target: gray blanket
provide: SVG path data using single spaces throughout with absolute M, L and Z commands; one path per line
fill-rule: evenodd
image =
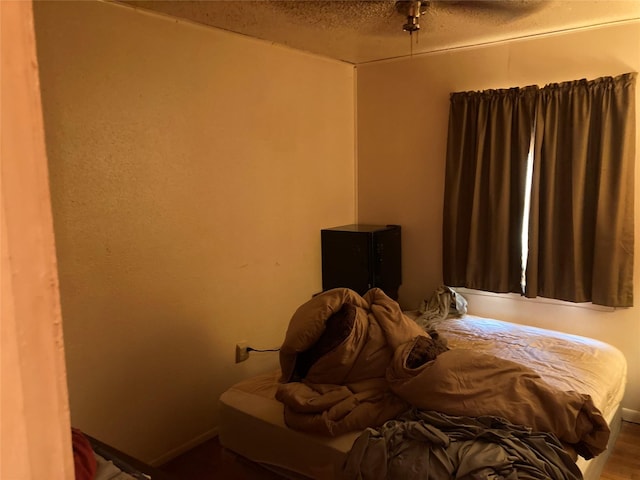
M 474 480 L 502 478 L 508 480 L 529 479 L 579 480 L 583 478 L 579 469 L 554 435 L 541 432 L 533 432 L 527 427 L 513 425 L 501 418 L 487 416 L 475 418 L 450 416 L 435 412 L 427 412 L 414 409 L 397 419 L 389 421 L 377 429 L 368 428 L 357 439 L 348 455 L 344 469 L 345 478 L 366 480 L 375 479 Z
M 462 295 L 449 286 L 441 285 L 434 293 L 431 298 L 422 302 L 419 309 L 420 316 L 415 320 L 421 327 L 427 331 L 437 328 L 440 322 L 448 318 L 455 318 L 463 316 L 467 313 L 467 301 Z

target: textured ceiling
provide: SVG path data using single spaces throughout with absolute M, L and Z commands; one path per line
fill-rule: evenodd
M 497 41 L 640 18 L 640 0 L 434 0 L 427 2 L 426 11 L 420 18 L 421 31 L 411 36 L 402 29 L 407 17 L 398 11 L 404 7 L 394 0 L 351 1 L 347 0 L 322 1 L 306 0 L 199 0 L 120 0 L 121 3 L 270 41 L 297 49 L 356 64 L 408 55 Z

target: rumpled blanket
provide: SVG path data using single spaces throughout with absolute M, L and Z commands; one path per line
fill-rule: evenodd
M 363 297 L 348 289 L 334 289 L 317 296 L 297 309 L 291 321 L 279 355 L 283 377 L 276 396 L 284 405 L 285 421 L 291 428 L 333 436 L 351 431 L 380 426 L 413 406 L 425 410 L 434 410 L 449 415 L 476 417 L 489 415 L 504 418 L 511 423 L 554 434 L 559 440 L 574 447 L 579 454 L 588 459 L 605 450 L 609 435 L 607 424 L 587 394 L 560 391 L 548 384 L 532 370 L 518 363 L 466 349 L 457 349 L 435 354 L 432 349 L 422 347 L 433 342 L 429 335 L 401 311 L 399 305 L 378 289 L 372 289 Z
M 460 416 L 450 416 L 431 411 L 419 411 L 414 409 L 398 419 L 389 421 L 377 429 L 367 428 L 356 440 L 345 461 L 344 477 L 348 479 L 377 480 L 445 479 L 474 480 L 488 479 L 527 480 L 551 479 L 558 480 L 582 480 L 582 473 L 554 435 L 541 432 L 534 432 L 528 428 L 513 424 L 501 418 L 486 416 L 475 418 Z
M 393 392 L 419 409 L 439 411 L 451 415 L 462 415 L 474 417 L 489 415 L 503 417 L 515 424 L 531 427 L 535 431 L 552 432 L 563 442 L 571 446 L 584 458 L 589 459 L 601 453 L 606 447 L 610 433 L 607 423 L 588 395 L 572 391 L 562 391 L 545 382 L 535 371 L 518 363 L 491 355 L 466 349 L 452 349 L 440 354 L 433 360 L 428 359 L 415 369 L 407 366 L 407 359 L 424 341 L 419 337 L 396 350 L 394 358 L 387 371 L 387 378 Z
M 467 301 L 463 296 L 452 288 L 442 284 L 433 294 L 429 299 L 422 302 L 418 310 L 420 315 L 415 321 L 427 331 L 432 328 L 437 328 L 437 324 L 444 319 L 454 317 L 452 318 L 460 317 L 466 314 L 467 310 Z
M 363 296 L 349 289 L 339 288 L 320 294 L 298 308 L 291 320 L 280 353 L 280 363 L 283 374 L 276 398 L 285 404 L 285 421 L 291 428 L 332 436 L 373 426 L 379 426 L 410 408 L 408 403 L 390 391 L 385 375 L 396 348 L 417 337 L 430 337 L 423 330 L 402 312 L 398 304 L 375 287 Z M 345 324 L 350 325 L 348 329 L 338 328 Z

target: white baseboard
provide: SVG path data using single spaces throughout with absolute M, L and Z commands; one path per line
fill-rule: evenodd
M 218 435 L 218 428 L 214 428 L 175 448 L 155 459 L 148 463 L 154 467 L 159 466 L 175 458 L 193 448 Z
M 631 422 L 640 424 L 640 411 L 624 408 L 622 410 L 622 417 L 623 421 Z

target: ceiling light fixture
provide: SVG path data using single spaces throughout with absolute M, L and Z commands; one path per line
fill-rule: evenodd
M 407 22 L 403 26 L 403 30 L 409 32 L 410 35 L 420 30 L 420 26 L 419 21 L 420 16 L 425 13 L 426 9 L 426 2 L 419 0 L 415 1 L 406 1 L 398 2 L 398 5 L 402 4 L 403 7 L 407 6 Z

